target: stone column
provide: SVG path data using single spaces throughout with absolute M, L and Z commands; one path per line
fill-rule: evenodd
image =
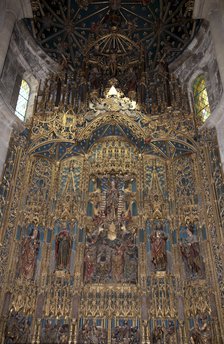
M 222 14 L 221 9 L 217 8 L 217 9 L 211 11 L 208 17 L 209 21 L 212 38 L 213 41 L 216 54 L 216 58 L 218 63 L 220 75 L 222 82 L 223 88 L 224 90 L 224 29 L 223 12 Z
M 15 22 L 23 18 L 28 18 L 32 17 L 32 11 L 31 6 L 29 1 L 25 0 L 0 0 L 0 12 L 1 10 L 0 17 L 0 76 L 1 76 L 4 64 L 5 59 L 7 54 L 8 48 L 13 30 Z
M 217 61 L 219 68 L 220 76 L 222 83 L 223 91 L 224 89 L 224 8 L 223 4 L 220 4 L 220 7 L 213 10 L 212 9 L 208 16 L 212 38 L 214 45 L 216 56 Z M 214 120 L 217 131 L 217 135 L 219 144 L 220 152 L 222 163 L 223 171 L 224 169 L 224 139 L 223 135 L 224 131 L 224 116 L 222 111 L 219 115 L 216 121 L 214 117 Z M 224 95 L 221 100 L 219 105 L 223 108 L 224 106 Z
M 2 73 L 12 34 L 16 21 L 24 18 L 28 18 L 32 17 L 32 12 L 30 0 L 0 0 L 0 79 Z M 13 126 L 23 126 L 14 114 L 14 110 L 11 108 L 9 99 L 5 99 L 5 97 L 2 92 L 2 88 L 0 84 L 0 177 L 3 170 L 5 159 L 7 154 L 8 146 Z
M 6 158 L 9 142 L 12 130 L 12 123 L 4 114 L 0 106 L 0 177 L 1 175 L 4 167 L 4 163 Z
M 216 53 L 216 57 L 219 68 L 220 75 L 222 82 L 223 88 L 224 90 L 224 58 L 223 60 L 224 52 L 224 4 L 223 0 L 195 0 L 193 16 L 196 19 L 206 19 L 209 23 L 212 39 Z
M 0 181 L 3 170 L 5 161 L 7 155 L 8 147 L 11 135 L 13 128 L 14 128 L 20 132 L 24 131 L 24 126 L 22 122 L 15 116 L 14 111 L 9 105 L 5 103 L 4 99 L 3 99 L 0 94 Z
M 0 32 L 0 74 L 1 76 L 4 64 L 4 63 L 7 53 L 10 40 L 14 26 L 16 20 L 16 16 L 14 12 L 10 11 L 7 10 L 4 17 L 4 23 L 1 31 Z
M 195 0 L 193 16 L 196 19 L 205 19 L 209 22 L 210 30 L 215 51 L 216 58 L 218 65 L 221 80 L 223 89 L 224 90 L 224 0 Z M 224 91 L 219 103 L 213 111 L 211 116 L 207 122 L 207 126 L 211 127 L 215 126 L 217 130 L 217 134 L 222 162 L 223 170 L 224 172 L 224 140 L 223 136 L 224 128 Z

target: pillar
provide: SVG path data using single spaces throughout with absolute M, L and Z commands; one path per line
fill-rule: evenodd
M 211 11 L 208 17 L 209 21 L 212 38 L 216 54 L 216 57 L 219 68 L 220 75 L 222 82 L 223 90 L 224 88 L 224 29 L 223 12 L 222 14 L 221 9 L 217 8 L 217 9 Z
M 8 49 L 9 44 L 14 26 L 16 19 L 16 15 L 13 11 L 9 11 L 7 10 L 4 17 L 4 24 L 2 25 L 2 29 L 0 32 L 0 74 L 1 76 L 4 64 Z
M 224 58 L 223 60 L 224 52 L 224 4 L 223 0 L 195 0 L 193 16 L 196 19 L 206 19 L 209 23 L 211 33 L 215 51 L 216 55 L 217 62 L 219 67 L 220 76 L 222 81 L 223 88 L 224 90 Z
M 0 105 L 0 177 L 1 175 L 3 170 L 6 157 L 9 143 L 12 130 L 12 123 L 5 115 L 2 110 L 2 108 Z
M 23 18 L 32 18 L 32 12 L 30 0 L 0 0 L 0 79 L 2 74 L 2 73 L 12 34 L 16 21 L 17 21 Z M 5 99 L 1 91 L 1 83 L 0 86 L 0 178 L 4 165 L 5 159 L 7 154 L 8 146 L 13 126 L 17 125 L 15 116 L 13 110 L 9 104 L 9 100 Z
M 216 58 L 218 65 L 221 80 L 223 89 L 223 94 L 218 105 L 217 105 L 208 121 L 208 126 L 215 126 L 217 130 L 217 135 L 218 139 L 223 170 L 224 172 L 224 140 L 223 136 L 224 128 L 224 0 L 195 0 L 193 16 L 196 19 L 206 19 L 209 23 L 210 30 L 215 51 Z

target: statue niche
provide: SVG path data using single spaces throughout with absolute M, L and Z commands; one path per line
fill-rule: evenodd
M 58 235 L 56 236 L 55 247 L 55 253 L 56 267 L 56 271 L 64 271 L 69 272 L 70 260 L 72 245 L 72 241 L 71 237 L 69 233 L 65 228 L 64 230 L 60 231 Z
M 204 263 L 202 258 L 200 254 L 200 246 L 196 236 L 194 233 L 194 226 L 195 225 L 190 222 L 186 230 L 186 237 L 182 239 L 182 241 L 180 244 L 180 249 L 182 257 L 184 264 L 186 274 L 188 278 L 202 278 L 204 275 Z
M 19 259 L 18 268 L 19 276 L 24 278 L 28 280 L 32 280 L 35 277 L 37 258 L 38 254 L 40 245 L 40 234 L 38 229 L 36 226 L 36 221 L 34 227 L 32 230 L 31 234 L 28 236 L 23 238 L 21 244 L 21 253 Z

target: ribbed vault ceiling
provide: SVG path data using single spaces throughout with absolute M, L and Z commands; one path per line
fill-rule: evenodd
M 118 71 L 124 70 L 126 64 L 133 65 L 140 62 L 144 64 L 144 68 L 151 70 L 158 70 L 162 64 L 168 64 L 176 58 L 186 47 L 192 39 L 200 23 L 192 19 L 192 1 L 186 0 L 111 0 L 107 1 L 89 0 L 63 0 L 57 1 L 39 0 L 33 2 L 33 19 L 26 22 L 36 41 L 50 57 L 62 64 L 67 64 L 70 68 L 75 70 L 88 62 L 106 69 L 111 76 L 115 76 Z

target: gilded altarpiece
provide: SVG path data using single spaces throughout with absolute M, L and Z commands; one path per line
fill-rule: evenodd
M 86 113 L 77 114 L 62 104 L 56 107 L 38 100 L 33 120 L 22 134 L 13 133 L 0 190 L 1 231 L 0 264 L 1 287 L 0 306 L 1 317 L 0 328 L 1 343 L 121 343 L 139 344 L 150 343 L 222 343 L 224 338 L 223 231 L 223 181 L 215 132 L 211 130 L 198 130 L 199 125 L 188 110 L 169 107 L 161 114 L 149 115 L 118 92 L 116 96 L 100 98 L 89 104 Z

